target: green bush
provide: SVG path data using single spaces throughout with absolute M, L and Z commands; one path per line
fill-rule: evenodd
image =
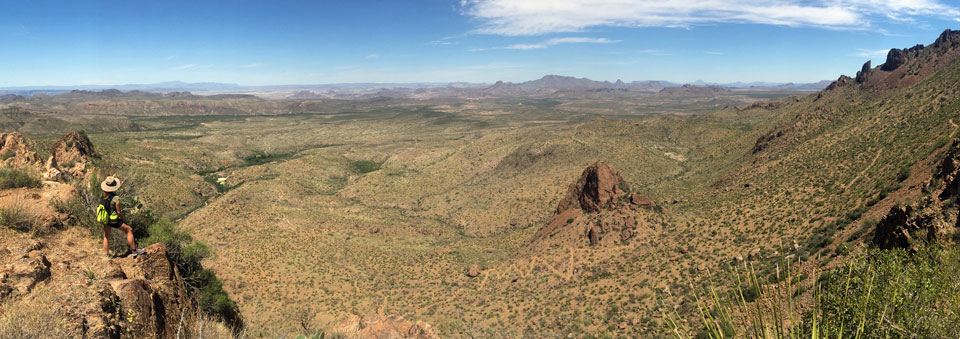
M 901 182 L 905 180 L 910 177 L 911 171 L 911 170 L 909 166 L 903 166 L 905 167 L 901 167 L 898 173 L 897 182 Z
M 0 169 L 0 189 L 6 189 L 26 187 L 31 188 L 39 188 L 42 184 L 41 180 L 23 171 L 11 169 Z
M 381 167 L 382 163 L 377 162 L 368 160 L 359 160 L 353 161 L 349 165 L 352 172 L 359 174 L 363 174 L 373 172 L 379 170 Z
M 960 271 L 960 247 L 944 249 L 935 247 L 923 248 L 916 254 L 910 254 L 903 250 L 884 250 L 874 249 L 819 278 L 820 292 L 815 311 L 805 315 L 805 319 L 819 317 L 821 329 L 832 337 L 860 337 L 871 338 L 894 337 L 943 338 L 960 338 L 960 286 L 956 279 Z
M 674 309 L 665 314 L 668 327 L 672 327 L 676 338 L 688 338 L 690 333 L 697 337 L 716 338 L 746 337 L 761 338 L 960 338 L 960 285 L 955 277 L 960 273 L 960 245 L 948 248 L 925 247 L 913 254 L 900 249 L 890 250 L 872 249 L 827 272 L 815 279 L 812 286 L 802 283 L 803 279 L 785 279 L 787 284 L 762 286 L 758 278 L 759 274 L 751 269 L 745 272 L 731 270 L 729 280 L 735 283 L 731 293 L 722 293 L 714 287 L 707 287 L 702 295 L 696 295 L 702 329 L 694 332 L 682 322 Z M 813 308 L 801 307 L 797 296 L 808 290 L 812 292 Z M 792 271 L 784 261 L 786 275 Z

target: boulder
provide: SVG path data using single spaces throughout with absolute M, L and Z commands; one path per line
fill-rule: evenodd
M 630 194 L 630 202 L 635 205 L 642 206 L 651 206 L 655 205 L 653 201 L 647 197 L 638 193 L 634 193 Z
M 10 296 L 18 296 L 27 294 L 40 283 L 50 278 L 50 263 L 42 252 L 34 250 L 23 257 L 14 260 L 0 270 L 0 299 Z
M 482 271 L 481 266 L 477 264 L 473 264 L 469 266 L 468 267 L 466 273 L 467 276 L 472 278 L 480 275 Z
M 598 245 L 600 242 L 600 231 L 596 226 L 592 226 L 587 230 L 586 235 L 590 243 L 590 245 Z
M 52 155 L 45 163 L 42 170 L 43 175 L 44 179 L 52 181 L 58 181 L 63 182 L 69 180 L 64 172 L 60 170 L 54 160 Z

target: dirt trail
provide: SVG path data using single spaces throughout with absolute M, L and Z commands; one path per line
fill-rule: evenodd
M 850 187 L 865 174 L 877 161 L 881 155 L 883 151 L 883 149 L 879 149 L 876 155 L 869 165 L 860 172 L 847 184 L 843 187 L 845 189 Z
M 954 119 L 951 119 L 948 121 L 950 124 L 954 129 L 951 133 L 949 137 L 950 138 L 952 139 L 960 128 L 953 120 Z

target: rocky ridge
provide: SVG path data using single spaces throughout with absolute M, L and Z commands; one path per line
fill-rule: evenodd
M 960 226 L 960 216 L 957 201 L 960 196 L 960 139 L 954 139 L 943 159 L 938 165 L 933 176 L 923 187 L 925 194 L 920 201 L 913 204 L 902 206 L 894 206 L 877 224 L 874 234 L 873 243 L 883 249 L 900 248 L 915 251 L 920 242 L 960 241 L 960 232 L 957 231 Z
M 889 50 L 884 63 L 876 67 L 871 67 L 870 61 L 866 62 L 856 76 L 852 83 L 850 77 L 842 76 L 826 88 L 828 91 L 854 83 L 859 84 L 868 89 L 883 91 L 907 87 L 920 81 L 939 71 L 953 61 L 960 57 L 960 32 L 947 29 L 931 44 L 926 46 L 918 44 L 912 47 L 900 49 L 895 48 Z

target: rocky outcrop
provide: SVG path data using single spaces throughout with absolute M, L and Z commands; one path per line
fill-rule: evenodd
M 751 152 L 752 154 L 756 154 L 762 151 L 768 147 L 774 139 L 781 137 L 785 133 L 781 130 L 777 130 L 775 131 L 771 131 L 761 136 L 755 141 L 755 145 L 752 147 Z
M 586 212 L 597 212 L 611 204 L 615 204 L 617 198 L 625 194 L 621 187 L 625 182 L 618 172 L 605 163 L 598 161 L 586 168 L 582 173 L 579 179 L 576 183 L 570 185 L 565 196 L 558 205 L 555 213 L 560 214 L 570 209 L 578 208 Z
M 884 249 L 899 248 L 915 250 L 918 242 L 950 241 L 957 232 L 957 226 L 960 221 L 956 202 L 960 192 L 958 176 L 960 176 L 960 139 L 954 139 L 946 155 L 937 167 L 934 175 L 925 185 L 925 192 L 930 193 L 917 203 L 907 206 L 895 206 L 880 220 L 876 227 L 873 240 L 874 245 Z
M 38 250 L 34 250 L 23 256 L 13 261 L 0 269 L 0 301 L 8 297 L 15 297 L 25 295 L 33 289 L 40 283 L 50 278 L 50 263 L 44 254 Z
M 155 244 L 146 248 L 146 253 L 136 258 L 131 257 L 108 259 L 99 257 L 93 258 L 75 249 L 47 248 L 40 242 L 16 242 L 10 247 L 0 249 L 0 261 L 7 262 L 0 267 L 0 303 L 22 298 L 28 298 L 43 286 L 46 293 L 56 293 L 63 304 L 60 311 L 78 333 L 90 338 L 117 338 L 121 337 L 152 338 L 169 338 L 188 337 L 195 322 L 196 311 L 187 294 L 187 288 L 175 265 L 171 262 L 164 244 Z
M 831 91 L 844 86 L 848 85 L 853 79 L 848 76 L 844 75 L 841 75 L 837 80 L 828 85 L 824 91 Z M 819 94 L 818 97 L 819 99 Z
M 99 157 L 88 137 L 82 132 L 73 131 L 56 142 L 51 151 L 51 156 L 43 163 L 35 152 L 30 150 L 27 140 L 21 134 L 16 132 L 0 134 L 0 165 L 11 168 L 34 171 L 38 172 L 45 180 L 65 182 L 73 177 L 84 176 L 89 165 L 89 157 Z
M 136 258 L 117 259 L 124 268 L 121 276 L 127 278 L 112 280 L 107 282 L 120 301 L 120 313 L 133 320 L 125 319 L 125 328 L 151 337 L 175 338 L 181 325 L 180 318 L 192 315 L 193 307 L 188 297 L 186 288 L 177 268 L 170 260 L 164 244 L 155 244 L 145 248 L 146 252 Z
M 84 176 L 88 165 L 88 158 L 95 158 L 100 157 L 95 151 L 91 142 L 85 133 L 76 131 L 72 131 L 56 142 L 54 144 L 51 150 L 52 157 L 47 161 L 46 171 L 57 170 L 71 176 Z
M 960 31 L 953 31 L 949 29 L 946 29 L 931 46 L 933 48 L 939 51 L 954 49 L 960 47 Z
M 908 59 L 917 57 L 924 48 L 924 46 L 919 44 L 910 48 L 902 49 L 893 48 L 888 51 L 886 60 L 880 69 L 884 71 L 892 71 L 898 68 L 902 65 L 907 62 Z
M 9 133 L 0 134 L 0 163 L 8 167 L 22 169 L 28 167 L 34 167 L 40 162 L 36 152 L 31 151 L 25 138 L 18 132 Z
M 334 334 L 340 335 L 349 338 L 395 338 L 399 339 L 403 338 L 408 339 L 439 339 L 440 335 L 434 330 L 430 324 L 420 321 L 413 322 L 400 316 L 390 315 L 379 316 L 368 319 L 355 315 L 351 315 L 342 319 L 334 326 L 333 330 Z
M 870 71 L 871 71 L 871 61 L 868 60 L 868 61 L 864 63 L 860 71 L 857 72 L 855 80 L 858 83 L 863 83 L 866 81 Z
M 566 193 L 559 203 L 550 221 L 539 230 L 531 241 L 535 244 L 538 240 L 553 239 L 549 242 L 579 246 L 585 244 L 596 246 L 627 242 L 637 235 L 638 220 L 647 220 L 642 216 L 658 214 L 659 210 L 653 200 L 641 194 L 627 192 L 627 184 L 618 172 L 604 162 L 598 161 L 584 169 L 576 183 L 570 185 Z
M 609 208 L 616 204 L 618 198 L 626 193 L 619 187 L 625 184 L 621 176 L 611 167 L 605 163 L 598 161 L 584 169 L 578 181 L 570 185 L 564 197 L 559 203 L 552 218 L 545 227 L 538 230 L 536 237 L 542 237 L 556 232 L 570 221 L 585 213 L 595 213 L 604 208 Z

